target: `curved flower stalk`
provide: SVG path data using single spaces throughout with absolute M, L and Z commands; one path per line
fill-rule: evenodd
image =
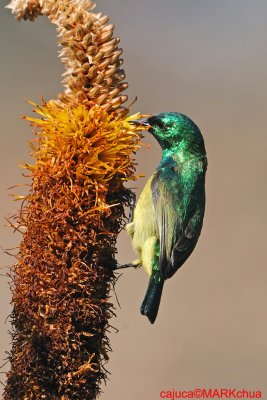
M 126 75 L 121 67 L 123 62 L 121 58 L 122 49 L 118 48 L 119 38 L 113 38 L 114 25 L 108 23 L 109 17 L 91 12 L 95 5 L 91 0 L 12 0 L 8 6 L 18 19 L 28 19 L 33 20 L 37 15 L 45 14 L 57 27 L 59 43 L 63 48 L 60 53 L 60 57 L 66 68 L 63 81 L 66 88 L 65 92 L 59 95 L 59 100 L 65 104 L 78 104 L 82 103 L 90 107 L 96 103 L 100 105 L 107 111 L 118 110 L 124 113 L 128 112 L 120 106 L 127 100 L 127 96 L 120 94 L 129 86 L 124 80 Z
M 131 192 L 124 187 L 124 182 L 134 178 L 134 165 L 131 155 L 139 148 L 140 128 L 132 122 L 138 115 L 127 116 L 129 110 L 121 105 L 128 99 L 120 93 L 127 88 L 124 78 L 121 56 L 122 50 L 117 47 L 119 40 L 113 37 L 113 25 L 108 25 L 108 17 L 92 13 L 93 5 L 89 0 L 32 1 L 12 0 L 9 6 L 18 19 L 32 19 L 44 13 L 58 27 L 59 41 L 63 48 L 60 55 L 66 67 L 64 78 L 65 91 L 58 98 L 39 105 L 32 103 L 39 118 L 26 118 L 35 128 L 35 138 L 31 144 L 34 161 L 32 165 L 25 165 L 32 180 L 30 193 L 23 199 L 22 208 L 14 217 L 18 229 L 24 229 L 22 244 L 12 273 L 13 308 L 12 316 L 13 340 L 10 357 L 11 369 L 8 374 L 4 400 L 56 399 L 67 400 L 95 399 L 99 393 L 101 380 L 106 378 L 105 365 L 110 347 L 106 333 L 109 327 L 109 319 L 115 314 L 110 298 L 110 291 L 115 281 L 114 272 L 117 235 L 125 224 L 124 206 L 130 204 Z

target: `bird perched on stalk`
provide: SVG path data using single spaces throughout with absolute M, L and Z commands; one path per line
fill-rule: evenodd
M 126 225 L 126 230 L 132 238 L 133 247 L 138 255 L 138 259 L 127 265 L 137 267 L 142 265 L 150 277 L 148 288 L 141 307 L 141 313 L 147 316 L 152 324 L 155 320 L 157 315 L 164 283 L 165 280 L 173 276 L 176 271 L 180 268 L 190 255 L 195 247 L 201 232 L 205 206 L 205 175 L 207 167 L 207 161 L 204 141 L 200 131 L 196 124 L 185 115 L 174 112 L 167 112 L 152 116 L 145 120 L 134 121 L 135 123 L 148 127 L 148 131 L 156 138 L 162 149 L 162 159 L 156 170 L 148 180 L 142 192 L 133 212 L 132 222 Z

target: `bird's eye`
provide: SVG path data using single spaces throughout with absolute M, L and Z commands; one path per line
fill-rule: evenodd
M 159 120 L 157 124 L 158 126 L 158 128 L 163 129 L 165 129 L 166 126 L 164 122 L 160 120 Z

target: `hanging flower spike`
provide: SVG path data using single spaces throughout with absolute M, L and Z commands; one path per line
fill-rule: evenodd
M 31 144 L 33 163 L 24 165 L 31 180 L 31 190 L 23 199 L 22 207 L 14 217 L 14 225 L 24 231 L 16 264 L 12 271 L 12 349 L 9 357 L 11 368 L 8 375 L 3 400 L 93 400 L 100 392 L 100 385 L 107 375 L 106 364 L 110 347 L 107 335 L 110 319 L 115 313 L 110 297 L 110 290 L 116 281 L 114 273 L 117 236 L 124 226 L 127 219 L 124 213 L 124 207 L 130 204 L 131 191 L 123 186 L 126 180 L 135 179 L 135 165 L 131 155 L 140 147 L 140 128 L 132 122 L 141 115 L 128 116 L 128 109 L 123 106 L 128 97 L 121 94 L 127 87 L 121 59 L 122 50 L 118 48 L 119 38 L 113 38 L 114 25 L 108 24 L 108 17 L 93 13 L 94 4 L 89 0 L 12 0 L 9 7 L 18 19 L 33 19 L 39 15 L 47 15 L 51 22 L 57 25 L 59 42 L 62 47 L 60 57 L 66 68 L 63 81 L 66 90 L 55 99 L 39 105 L 33 103 L 37 117 L 27 119 L 34 128 L 35 138 Z

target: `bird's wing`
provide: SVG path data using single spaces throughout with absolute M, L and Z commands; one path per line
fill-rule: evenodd
M 201 211 L 199 209 L 195 209 L 192 214 L 182 232 L 181 231 L 177 238 L 177 241 L 173 247 L 171 257 L 165 269 L 164 275 L 166 279 L 171 277 L 183 264 L 191 254 L 195 247 L 199 237 L 202 225 L 202 221 L 203 215 L 201 215 Z
M 197 242 L 201 228 L 199 223 L 202 219 L 199 209 L 192 207 L 188 207 L 190 210 L 184 221 L 182 215 L 178 212 L 179 204 L 179 195 L 175 190 L 173 182 L 177 182 L 177 176 L 176 163 L 172 158 L 168 158 L 162 167 L 157 170 L 151 183 L 152 197 L 156 216 L 160 246 L 159 265 L 162 275 L 166 279 L 172 276 L 191 254 Z

